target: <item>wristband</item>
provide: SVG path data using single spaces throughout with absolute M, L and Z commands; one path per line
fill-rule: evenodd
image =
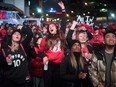
M 63 12 L 65 12 L 65 9 L 62 9 Z

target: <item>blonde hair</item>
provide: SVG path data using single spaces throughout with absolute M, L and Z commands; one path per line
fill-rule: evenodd
M 79 64 L 76 63 L 78 62 L 77 61 L 73 53 L 71 53 L 70 57 L 72 68 L 73 66 L 76 70 L 77 68 L 78 67 L 76 66 L 81 65 L 81 68 L 84 69 L 84 63 L 85 65 L 84 58 L 81 56 L 80 55 L 79 62 L 78 63 L 81 63 Z

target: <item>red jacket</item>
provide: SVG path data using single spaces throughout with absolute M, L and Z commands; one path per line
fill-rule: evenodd
M 36 58 L 32 58 L 31 60 L 32 66 L 32 75 L 36 77 L 43 77 L 43 66 L 44 68 L 43 60 L 39 57 L 37 56 Z M 36 53 L 37 55 L 39 51 L 39 48 L 35 47 L 34 48 L 34 49 Z
M 2 37 L 3 39 L 6 35 L 6 31 L 7 30 L 3 29 L 1 30 L 0 31 L 1 35 L 2 33 Z
M 1 45 L 3 40 L 6 35 L 6 31 L 7 30 L 3 29 L 1 30 L 0 31 L 1 34 L 0 39 L 0 48 L 1 50 Z
M 50 49 L 46 50 L 45 49 L 45 44 L 46 38 L 42 38 L 42 41 L 40 45 L 41 48 L 40 49 L 41 51 L 45 51 L 43 52 L 47 55 L 48 59 L 49 60 L 56 63 L 61 63 L 61 62 L 64 57 L 64 48 L 61 48 L 58 46 L 51 47 Z M 55 50 L 54 51 L 54 49 L 55 49 Z

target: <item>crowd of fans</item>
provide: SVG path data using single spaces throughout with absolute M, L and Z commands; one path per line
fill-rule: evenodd
M 62 21 L 60 27 L 59 25 L 54 23 L 46 24 L 42 24 L 42 28 L 36 25 L 25 25 L 27 24 L 20 25 L 4 24 L 6 25 L 1 24 L 0 27 L 0 86 L 3 87 L 116 87 L 116 51 L 115 47 L 116 45 L 116 24 L 114 23 L 110 23 L 110 25 L 106 27 L 102 27 L 102 25 L 101 24 L 97 24 L 92 27 L 86 24 L 79 24 L 78 22 L 74 21 L 70 22 L 66 22 L 65 16 L 65 7 L 63 3 L 59 1 L 58 5 L 61 7 L 62 11 L 61 17 Z M 47 68 L 43 67 L 47 64 Z

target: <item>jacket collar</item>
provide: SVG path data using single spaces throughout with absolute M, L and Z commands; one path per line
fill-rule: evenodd
M 103 57 L 105 58 L 105 49 L 103 49 L 100 51 L 99 52 L 102 56 Z M 114 50 L 113 56 L 113 60 L 116 60 L 116 47 Z

